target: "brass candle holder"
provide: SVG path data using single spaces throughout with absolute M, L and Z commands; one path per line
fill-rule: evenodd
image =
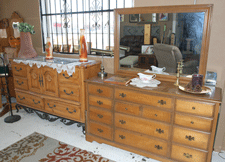
M 180 79 L 179 81 L 180 76 L 183 72 L 183 61 L 182 59 L 179 63 L 178 61 L 177 72 L 177 77 L 176 81 L 174 85 L 177 86 L 181 85 L 180 84 Z

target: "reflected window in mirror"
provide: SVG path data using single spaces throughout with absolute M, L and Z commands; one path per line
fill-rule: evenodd
M 13 30 L 14 38 L 16 38 L 20 37 L 19 24 L 19 22 L 13 22 L 12 25 Z

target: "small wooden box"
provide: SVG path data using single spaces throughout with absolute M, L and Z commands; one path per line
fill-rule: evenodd
M 151 31 L 151 25 L 149 24 L 145 24 L 144 27 L 144 44 L 150 44 L 151 42 L 150 43 Z

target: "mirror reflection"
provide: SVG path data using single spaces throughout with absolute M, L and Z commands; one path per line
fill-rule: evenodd
M 146 69 L 145 73 L 146 72 L 157 73 L 168 75 L 176 73 L 177 69 L 177 63 L 183 60 L 183 74 L 191 74 L 198 73 L 202 42 L 204 19 L 205 12 L 197 12 L 193 13 L 160 13 L 138 14 L 130 14 L 120 15 L 120 45 L 130 47 L 130 51 L 124 51 L 120 50 L 120 69 L 135 69 L 133 68 L 142 69 Z

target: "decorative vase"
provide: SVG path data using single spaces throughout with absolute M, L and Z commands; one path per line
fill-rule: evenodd
M 87 62 L 88 61 L 87 58 L 87 49 L 86 42 L 84 34 L 85 33 L 85 29 L 80 29 L 80 42 L 79 57 L 80 58 L 79 61 L 82 62 Z
M 31 36 L 30 32 L 21 32 L 20 35 L 20 44 L 21 44 L 19 53 L 18 54 L 18 58 L 33 58 L 38 56 L 37 53 L 33 47 L 32 42 Z
M 47 37 L 47 42 L 45 48 L 46 53 L 46 57 L 44 58 L 49 59 L 53 59 L 53 50 L 52 45 L 50 41 L 50 37 Z

